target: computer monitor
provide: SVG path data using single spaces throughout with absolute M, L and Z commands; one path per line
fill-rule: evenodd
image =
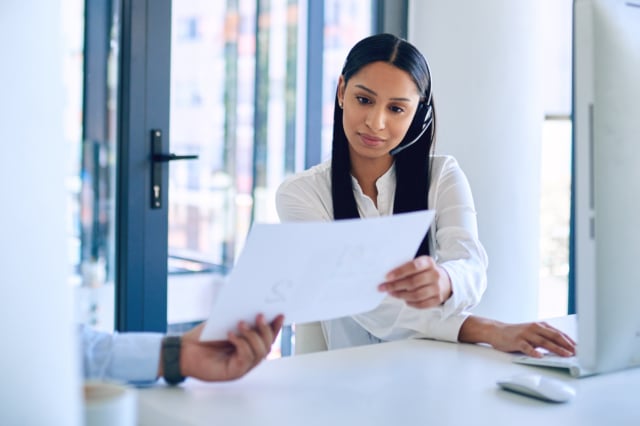
M 640 366 L 640 0 L 575 0 L 574 5 L 574 73 L 573 118 L 574 122 L 573 185 L 572 267 L 577 296 L 578 338 L 578 357 L 580 365 L 596 373 L 602 373 Z

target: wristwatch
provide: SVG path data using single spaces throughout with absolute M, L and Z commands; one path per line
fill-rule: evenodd
M 177 385 L 185 380 L 185 376 L 182 375 L 180 369 L 180 360 L 181 340 L 181 336 L 165 336 L 162 341 L 162 348 L 161 353 L 163 366 L 164 380 L 171 385 Z

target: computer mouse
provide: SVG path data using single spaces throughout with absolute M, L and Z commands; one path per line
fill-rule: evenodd
M 501 388 L 528 396 L 551 402 L 566 402 L 570 400 L 575 396 L 576 392 L 574 388 L 562 381 L 537 374 L 522 374 L 499 380 L 497 383 Z

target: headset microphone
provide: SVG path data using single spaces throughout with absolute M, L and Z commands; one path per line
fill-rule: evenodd
M 420 139 L 425 132 L 433 123 L 432 106 L 426 102 L 421 102 L 410 126 L 402 142 L 388 153 L 393 156 L 414 144 Z M 413 135 L 417 132 L 416 136 Z

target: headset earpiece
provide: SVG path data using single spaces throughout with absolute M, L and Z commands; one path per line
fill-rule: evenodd
M 430 96 L 426 102 L 420 102 L 411 124 L 402 142 L 388 153 L 393 156 L 417 142 L 433 122 L 433 113 Z

